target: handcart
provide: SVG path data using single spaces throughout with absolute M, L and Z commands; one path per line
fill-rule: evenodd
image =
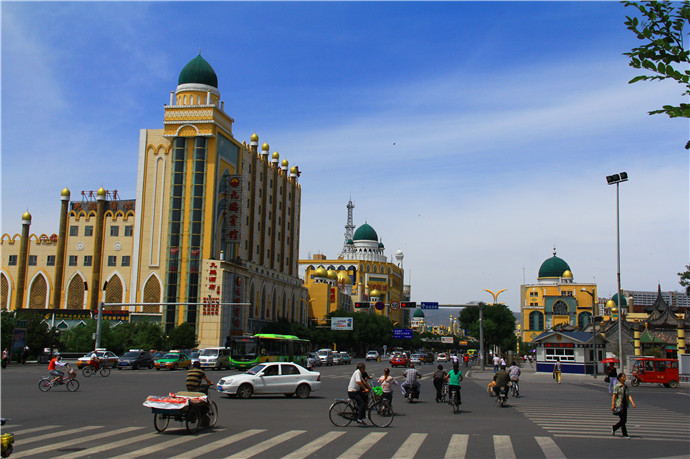
M 216 424 L 218 416 L 218 411 L 216 403 L 211 401 L 205 393 L 195 392 L 181 391 L 183 392 L 171 393 L 167 396 L 148 396 L 143 405 L 151 408 L 154 416 L 154 427 L 159 432 L 165 431 L 169 424 L 170 419 L 180 422 L 185 423 L 187 432 L 191 433 L 195 433 L 202 427 L 212 427 Z

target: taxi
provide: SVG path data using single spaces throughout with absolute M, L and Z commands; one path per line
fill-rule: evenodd
M 172 371 L 181 368 L 189 369 L 191 366 L 191 358 L 187 355 L 183 353 L 171 351 L 171 352 L 165 354 L 160 358 L 155 360 L 154 365 L 156 370 L 164 369 L 166 368 Z

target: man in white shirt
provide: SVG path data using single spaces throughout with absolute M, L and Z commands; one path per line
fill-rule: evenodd
M 494 355 L 493 360 L 494 373 L 496 373 L 498 371 L 500 364 L 500 358 L 497 356 L 499 355 Z
M 352 375 L 348 385 L 348 397 L 355 402 L 357 407 L 358 415 L 357 423 L 361 424 L 365 424 L 364 420 L 367 401 L 367 397 L 368 387 L 363 377 L 363 373 L 365 370 L 365 364 L 360 362 Z

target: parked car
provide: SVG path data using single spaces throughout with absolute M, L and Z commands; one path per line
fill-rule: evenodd
M 141 368 L 146 368 L 150 369 L 154 367 L 153 359 L 150 353 L 146 351 L 136 349 L 132 349 L 119 357 L 117 369 L 130 368 L 134 370 Z
M 420 365 L 421 365 L 422 361 L 422 355 L 417 353 L 411 355 L 409 360 L 409 364 Z
M 100 348 L 92 352 L 90 352 L 81 358 L 77 359 L 76 366 L 80 369 L 87 365 L 91 359 L 91 355 L 95 353 L 98 358 L 102 360 L 103 364 L 107 367 L 112 368 L 116 368 L 118 364 L 119 357 L 113 352 Z
M 226 376 L 218 380 L 217 390 L 220 394 L 235 395 L 239 398 L 246 399 L 253 395 L 274 394 L 283 394 L 289 397 L 294 395 L 302 399 L 307 398 L 311 392 L 319 390 L 321 386 L 320 373 L 308 370 L 297 364 L 290 362 L 267 362 L 255 366 L 245 373 Z
M 371 351 L 368 351 L 365 357 L 365 360 L 371 360 L 380 361 L 380 355 L 378 351 L 374 350 L 369 350 Z
M 191 366 L 191 359 L 185 354 L 177 352 L 169 352 L 171 353 L 166 353 L 163 357 L 155 361 L 154 365 L 157 371 L 163 368 L 174 370 L 181 368 L 189 369 Z
M 440 362 L 448 362 L 448 355 L 445 353 L 439 353 L 437 357 L 437 361 Z
M 396 354 L 391 357 L 390 364 L 393 367 L 397 367 L 399 366 L 406 367 L 408 366 L 408 362 L 407 357 L 406 355 L 401 353 L 402 354 Z
M 341 363 L 344 364 L 348 364 L 348 365 L 352 363 L 351 358 L 351 356 L 346 352 L 340 352 L 341 357 L 342 361 Z
M 343 363 L 341 354 L 338 352 L 334 352 L 333 355 L 333 364 L 336 365 L 340 365 Z
M 330 349 L 321 349 L 317 351 L 317 353 L 323 365 L 331 366 L 334 364 L 333 359 L 333 351 Z

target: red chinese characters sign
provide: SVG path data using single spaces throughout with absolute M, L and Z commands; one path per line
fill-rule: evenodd
M 241 175 L 231 175 L 224 177 L 223 187 L 225 194 L 225 228 L 223 238 L 226 243 L 237 243 L 241 242 L 242 236 L 242 209 L 243 187 L 243 180 Z

